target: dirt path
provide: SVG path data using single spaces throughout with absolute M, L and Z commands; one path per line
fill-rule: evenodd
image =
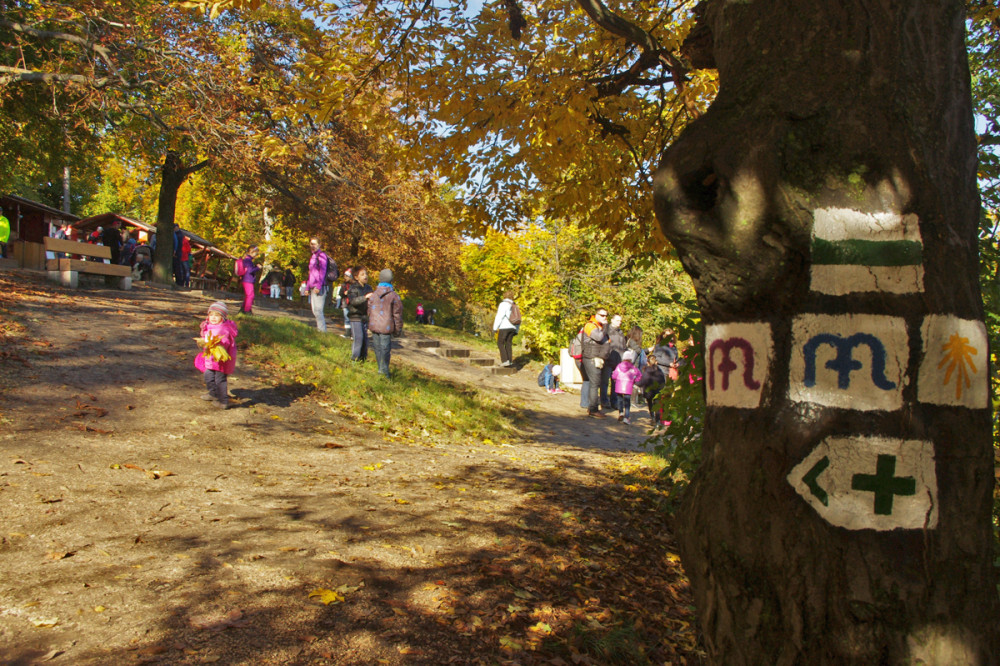
M 631 454 L 606 452 L 583 436 L 576 446 L 555 443 L 592 419 L 554 420 L 540 400 L 537 436 L 509 448 L 392 442 L 329 411 L 323 398 L 297 385 L 278 384 L 243 363 L 229 384 L 241 406 L 224 412 L 196 398 L 204 389 L 192 365 L 192 341 L 207 303 L 199 297 L 146 286 L 129 293 L 97 289 L 65 291 L 26 273 L 0 272 L 0 291 L 18 293 L 19 340 L 0 355 L 0 662 L 14 664 L 204 663 L 275 664 L 603 663 L 579 636 L 608 633 L 626 618 L 636 644 L 658 662 L 697 660 L 686 587 L 669 535 L 662 530 L 656 493 L 608 483 L 609 469 L 628 464 Z M 525 378 L 490 378 L 484 384 L 516 394 L 524 393 Z M 610 435 L 594 437 L 605 447 Z
M 405 336 L 393 343 L 392 363 L 407 363 L 437 375 L 516 398 L 523 405 L 527 424 L 524 430 L 525 438 L 534 442 L 552 445 L 564 449 L 568 447 L 614 451 L 640 451 L 642 443 L 647 439 L 652 423 L 644 406 L 632 409 L 632 426 L 627 426 L 617 421 L 617 412 L 609 412 L 609 418 L 595 419 L 586 417 L 586 409 L 579 407 L 580 396 L 575 392 L 552 396 L 537 385 L 537 375 L 541 368 L 536 364 L 528 364 L 522 359 L 518 360 L 519 371 L 513 375 L 496 375 L 483 368 L 469 365 L 456 359 L 446 358 L 426 348 L 420 348 L 416 342 L 430 338 L 418 333 L 407 332 Z M 261 316 L 284 316 L 294 318 L 313 326 L 313 317 L 282 311 L 260 310 Z M 338 320 L 329 322 L 330 334 L 339 335 L 344 331 Z

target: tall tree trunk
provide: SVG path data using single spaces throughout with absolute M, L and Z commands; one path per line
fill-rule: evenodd
M 209 162 L 205 160 L 190 166 L 185 166 L 176 151 L 167 151 L 161 171 L 161 184 L 158 200 L 157 223 L 157 242 L 154 259 L 153 282 L 169 285 L 173 278 L 173 239 L 177 196 L 181 186 L 190 175 L 207 166 Z
M 692 581 L 707 649 L 716 664 L 911 663 L 994 664 L 1000 654 L 996 577 L 991 561 L 991 498 L 994 482 L 986 341 L 977 271 L 976 229 L 980 210 L 962 3 L 954 0 L 708 0 L 702 22 L 710 51 L 692 56 L 719 69 L 720 94 L 704 116 L 690 125 L 663 158 L 655 183 L 657 217 L 695 282 L 706 326 L 707 412 L 702 462 L 677 521 L 683 560 Z

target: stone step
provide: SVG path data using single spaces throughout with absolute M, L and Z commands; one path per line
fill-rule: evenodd
M 495 366 L 495 367 L 490 368 L 491 373 L 495 375 L 512 375 L 516 373 L 516 368 L 512 367 Z
M 440 348 L 440 342 L 436 340 L 416 340 L 416 348 Z
M 469 364 L 473 366 L 486 367 L 494 366 L 496 362 L 494 358 L 485 358 L 487 357 L 479 358 L 471 357 L 467 359 Z
M 439 348 L 438 353 L 444 357 L 453 358 L 467 358 L 471 356 L 471 350 L 458 348 Z

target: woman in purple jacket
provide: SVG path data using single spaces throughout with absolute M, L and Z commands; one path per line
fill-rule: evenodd
M 257 276 L 261 270 L 261 266 L 253 262 L 259 254 L 259 249 L 257 245 L 253 245 L 248 248 L 246 256 L 241 260 L 244 267 L 244 272 L 241 278 L 241 282 L 245 296 L 243 305 L 241 307 L 241 312 L 245 314 L 252 314 L 252 310 L 255 294 L 255 285 Z

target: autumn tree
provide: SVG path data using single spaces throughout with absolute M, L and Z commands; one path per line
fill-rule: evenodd
M 653 197 L 658 222 L 695 282 L 706 325 L 707 399 L 703 465 L 692 485 L 677 525 L 709 652 L 718 663 L 986 663 L 998 652 L 996 579 L 991 563 L 990 505 L 993 482 L 983 308 L 977 285 L 976 236 L 979 212 L 963 6 L 961 2 L 704 2 L 692 13 L 685 6 L 636 4 L 625 17 L 594 0 L 572 3 L 486 3 L 479 13 L 427 3 L 373 3 L 331 12 L 360 35 L 357 66 L 367 82 L 390 78 L 435 169 L 468 184 L 471 215 L 519 221 L 534 187 L 557 194 L 556 204 L 638 243 L 649 234 L 642 209 L 644 179 L 655 170 Z M 704 115 L 700 113 L 717 73 L 718 94 Z M 362 95 L 353 89 L 337 89 L 329 97 Z

